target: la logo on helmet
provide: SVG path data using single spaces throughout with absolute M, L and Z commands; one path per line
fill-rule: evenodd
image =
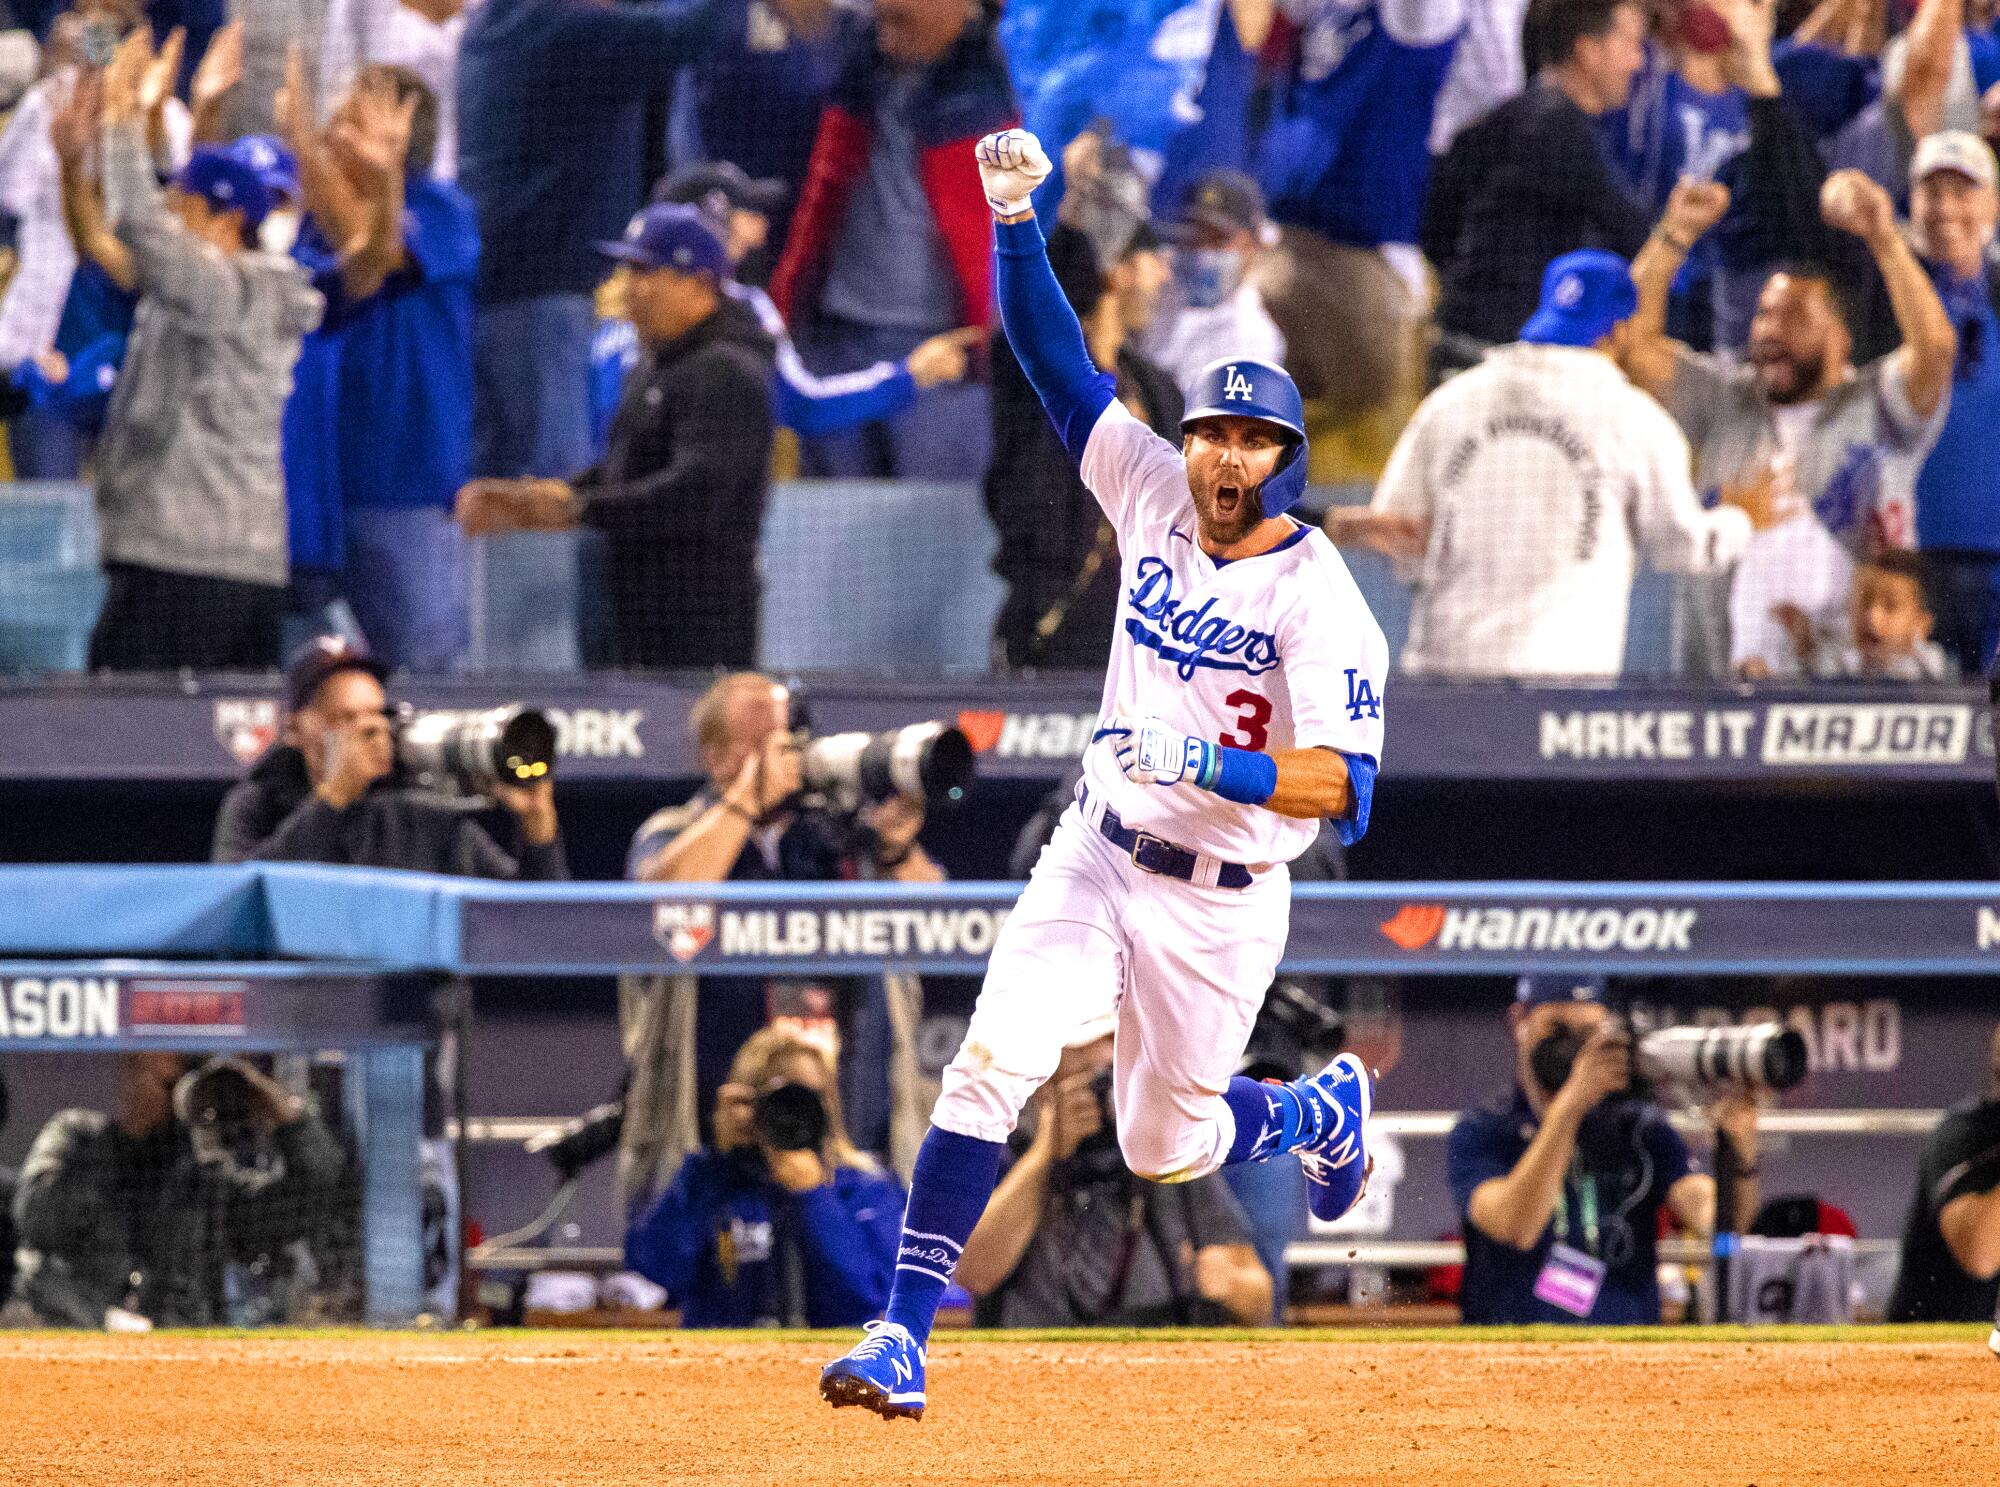
M 1224 400 L 1240 400 L 1249 401 L 1253 399 L 1253 391 L 1249 381 L 1235 365 L 1228 367 L 1223 393 Z

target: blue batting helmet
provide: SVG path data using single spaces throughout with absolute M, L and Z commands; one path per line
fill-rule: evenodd
M 1182 422 L 1183 431 L 1199 420 L 1225 416 L 1245 417 L 1270 424 L 1290 435 L 1292 442 L 1273 474 L 1264 481 L 1258 491 L 1265 516 L 1282 515 L 1300 500 L 1306 483 L 1307 449 L 1302 398 L 1291 377 L 1277 365 L 1253 358 L 1225 358 L 1209 364 L 1195 379 Z

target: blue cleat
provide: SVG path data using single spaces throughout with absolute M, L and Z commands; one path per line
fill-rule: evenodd
M 867 1323 L 865 1338 L 841 1358 L 826 1366 L 820 1377 L 820 1395 L 835 1407 L 861 1406 L 887 1419 L 902 1418 L 921 1419 L 926 1404 L 925 1385 L 926 1351 L 904 1327 L 883 1321 Z
M 1372 1107 L 1371 1083 L 1363 1062 L 1355 1054 L 1342 1053 L 1317 1075 L 1299 1081 L 1295 1087 L 1317 1107 L 1316 1119 L 1319 1129 L 1300 1150 L 1301 1163 L 1308 1180 L 1308 1200 L 1312 1215 L 1323 1221 L 1336 1220 L 1351 1210 L 1364 1194 L 1373 1163 L 1366 1153 L 1363 1127 Z

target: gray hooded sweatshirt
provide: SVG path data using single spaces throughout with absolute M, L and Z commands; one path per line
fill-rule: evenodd
M 281 422 L 303 336 L 319 324 L 325 303 L 304 270 L 289 258 L 255 251 L 229 256 L 197 238 L 168 210 L 137 124 L 113 124 L 103 135 L 105 191 L 116 233 L 133 255 L 141 295 L 124 365 L 114 391 L 98 459 L 97 493 L 103 558 L 166 571 L 277 586 L 287 577 L 287 520 L 280 450 Z

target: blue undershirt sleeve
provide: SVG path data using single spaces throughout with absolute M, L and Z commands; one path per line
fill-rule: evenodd
M 1379 767 L 1377 760 L 1367 755 L 1341 752 L 1348 769 L 1351 797 L 1348 812 L 1331 823 L 1342 846 L 1352 846 L 1360 840 L 1367 830 L 1372 802 L 1372 793 Z
M 1071 458 L 1080 463 L 1091 431 L 1115 395 L 1115 379 L 1092 364 L 1080 325 L 1051 268 L 1039 222 L 1032 217 L 1017 223 L 996 223 L 996 288 L 1001 320 L 1010 345 Z

